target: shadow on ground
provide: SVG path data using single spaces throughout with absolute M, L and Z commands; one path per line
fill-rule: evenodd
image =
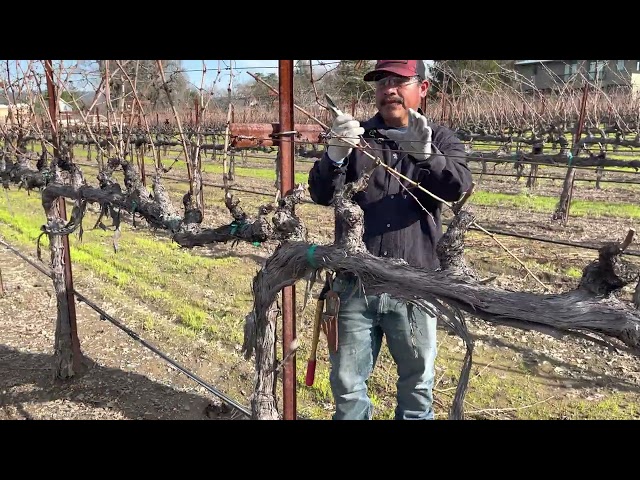
M 53 380 L 52 370 L 53 360 L 52 355 L 21 352 L 0 344 L 0 369 L 3 373 L 0 377 L 0 408 L 15 407 L 22 418 L 32 419 L 33 415 L 26 411 L 30 409 L 26 404 L 53 402 L 64 400 L 76 403 L 80 413 L 77 418 L 100 418 L 96 413 L 92 414 L 91 409 L 100 408 L 118 411 L 128 419 L 166 419 L 182 420 L 215 419 L 247 419 L 243 414 L 214 398 L 181 391 L 150 379 L 144 375 L 102 366 L 85 356 L 86 370 L 75 378 L 67 381 Z M 37 417 L 46 419 L 46 413 Z M 33 411 L 39 410 L 40 406 L 34 406 Z

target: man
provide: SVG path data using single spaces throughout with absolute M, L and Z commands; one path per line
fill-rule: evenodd
M 361 146 L 360 135 L 383 162 L 446 201 L 457 201 L 471 185 L 471 173 L 466 164 L 464 147 L 451 130 L 428 122 L 419 106 L 429 87 L 423 60 L 378 60 L 374 70 L 364 75 L 364 81 L 375 81 L 377 114 L 362 124 L 345 114 L 337 117 L 332 126 L 332 136 L 323 157 L 314 164 L 309 176 L 309 188 L 312 199 L 318 204 L 330 205 L 336 190 L 345 183 L 357 180 L 373 163 L 370 158 L 342 139 L 347 138 Z M 338 348 L 336 353 L 330 353 L 331 369 L 330 382 L 336 405 L 334 419 L 371 419 L 373 414 L 366 383 L 375 365 L 384 334 L 398 372 L 396 419 L 433 419 L 432 394 L 435 373 L 436 341 L 436 318 L 419 309 L 393 299 L 386 294 L 365 297 L 361 290 L 356 291 L 355 279 L 347 275 L 340 275 L 333 281 L 333 290 L 339 294 L 341 303 L 338 319 Z M 426 213 L 416 201 L 385 168 L 378 166 L 371 175 L 367 190 L 354 195 L 354 199 L 364 211 L 365 230 L 364 241 L 370 253 L 377 256 L 400 258 L 417 268 L 434 269 L 439 266 L 435 248 L 442 234 L 441 216 L 442 204 L 404 181 L 405 186 L 431 214 Z

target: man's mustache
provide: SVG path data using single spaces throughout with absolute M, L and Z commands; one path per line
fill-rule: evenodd
M 401 105 L 404 106 L 404 100 L 400 97 L 388 97 L 384 99 L 383 98 L 382 105 L 392 104 L 396 103 Z

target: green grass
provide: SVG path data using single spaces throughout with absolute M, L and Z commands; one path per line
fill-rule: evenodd
M 548 274 L 562 276 L 566 276 L 571 278 L 578 279 L 582 277 L 582 270 L 575 267 L 564 268 L 555 263 L 549 262 L 545 262 L 541 263 L 533 260 L 524 260 L 523 262 L 528 268 L 534 272 L 544 272 Z
M 275 170 L 275 165 L 272 161 L 270 168 L 259 168 L 235 167 L 235 174 L 240 177 L 248 177 L 275 181 L 276 177 Z M 219 174 L 220 176 L 223 172 L 223 167 L 219 164 L 203 163 L 202 168 L 203 173 Z M 308 183 L 308 173 L 296 172 L 294 181 L 297 183 Z M 185 164 L 181 163 L 180 169 L 186 170 Z
M 618 392 L 607 395 L 607 397 L 596 401 L 590 400 L 580 400 L 572 404 L 565 406 L 564 415 L 571 419 L 601 419 L 608 420 L 637 418 L 640 411 L 637 404 Z
M 242 177 L 247 177 L 263 179 L 275 181 L 276 177 L 274 169 L 235 167 L 235 175 Z M 203 172 L 218 174 L 222 174 L 223 169 L 221 165 L 203 164 Z M 297 183 L 302 183 L 306 184 L 308 181 L 308 173 L 296 172 L 294 180 Z
M 273 157 L 264 157 L 264 168 L 254 168 L 235 166 L 235 174 L 239 177 L 247 177 L 275 181 L 276 177 L 275 170 L 275 165 Z M 207 160 L 202 163 L 202 172 L 218 175 L 222 175 L 223 169 L 222 164 L 218 162 L 214 164 Z M 297 183 L 302 183 L 306 184 L 308 181 L 308 173 L 302 172 L 296 172 L 294 180 Z M 184 161 L 179 161 L 172 166 L 172 170 L 186 172 L 187 167 Z M 147 172 L 151 172 L 155 166 L 152 158 L 148 157 L 145 160 L 145 167 Z M 168 156 L 163 158 L 163 164 L 166 168 L 172 164 L 175 157 Z M 86 157 L 86 151 L 76 152 L 76 159 L 82 163 Z
M 111 243 L 112 233 L 94 229 L 84 233 L 84 242 L 80 243 L 74 235 L 70 237 L 72 264 L 91 270 L 100 279 L 129 292 L 142 301 L 151 303 L 193 332 L 206 334 L 210 338 L 225 342 L 237 343 L 241 336 L 242 329 L 238 327 L 246 312 L 250 284 L 242 285 L 239 280 L 252 273 L 252 267 L 235 257 L 213 258 L 196 255 L 165 240 L 151 239 L 140 232 L 133 232 L 124 225 L 119 244 L 119 253 L 115 254 Z M 23 249 L 32 250 L 45 216 L 37 213 L 42 208 L 36 196 L 27 198 L 24 192 L 10 192 L 12 214 L 7 207 L 6 199 L 0 200 L 0 234 Z M 215 280 L 211 290 L 189 279 L 206 278 Z M 42 236 L 43 261 L 48 259 L 48 239 Z M 243 292 L 232 296 L 224 294 L 228 289 Z M 216 291 L 216 282 L 223 291 Z M 85 224 L 91 223 L 87 217 Z
M 577 268 L 573 267 L 569 267 L 571 268 L 566 269 L 564 273 L 568 276 L 572 278 L 578 278 L 578 279 L 582 277 L 582 269 Z
M 517 208 L 536 212 L 547 213 L 552 213 L 556 208 L 559 198 L 557 197 L 539 196 L 525 193 L 515 194 L 477 191 L 469 201 L 471 204 L 487 206 Z M 640 206 L 627 203 L 614 203 L 597 201 L 579 200 L 573 200 L 571 204 L 570 214 L 573 216 L 603 217 L 611 217 L 635 219 L 640 218 Z

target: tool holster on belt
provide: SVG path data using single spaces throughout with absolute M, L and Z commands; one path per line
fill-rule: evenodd
M 324 299 L 324 311 L 322 315 L 321 327 L 327 339 L 328 346 L 331 353 L 336 353 L 338 348 L 338 314 L 340 306 L 340 298 L 338 294 L 332 290 L 332 283 L 331 278 L 328 274 L 327 280 L 321 294 Z

